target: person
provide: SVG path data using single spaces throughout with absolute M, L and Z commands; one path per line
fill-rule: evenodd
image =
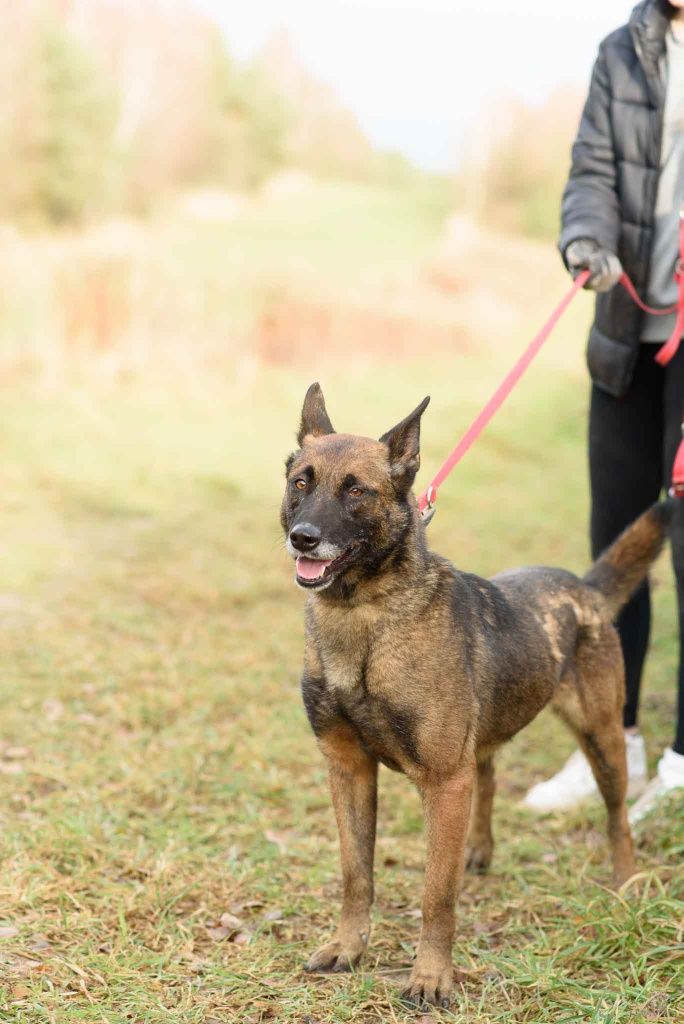
M 669 485 L 672 462 L 681 437 L 684 408 L 684 344 L 665 368 L 655 363 L 654 356 L 674 329 L 674 316 L 644 315 L 618 283 L 624 268 L 649 306 L 664 307 L 676 302 L 679 216 L 684 199 L 684 0 L 644 0 L 635 7 L 628 22 L 601 42 L 573 151 L 570 175 L 563 195 L 560 251 L 573 277 L 586 267 L 591 273 L 587 286 L 597 292 L 595 316 L 589 335 L 587 359 L 592 381 L 588 437 L 591 493 L 591 541 L 594 558 Z M 651 607 L 648 583 L 642 584 L 617 619 L 625 663 L 626 691 L 624 718 L 630 796 L 642 795 L 629 813 L 633 823 L 649 812 L 667 792 L 684 785 L 684 510 L 677 509 L 672 532 L 672 556 L 676 582 L 680 652 L 676 725 L 673 744 L 662 753 L 654 780 L 648 784 L 644 742 L 638 727 L 640 685 L 649 639 Z M 556 775 L 532 787 L 522 802 L 534 811 L 569 808 L 598 793 L 587 759 L 578 749 Z

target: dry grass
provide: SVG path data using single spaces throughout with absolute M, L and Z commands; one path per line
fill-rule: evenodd
M 39 378 L 47 388 L 149 386 L 151 381 L 168 388 L 194 386 L 196 393 L 233 379 L 251 380 L 260 364 L 297 365 L 323 373 L 350 359 L 370 369 L 391 359 L 409 361 L 420 351 L 445 355 L 504 346 L 546 313 L 550 297 L 566 285 L 560 262 L 550 248 L 478 230 L 457 216 L 444 227 L 444 196 L 431 192 L 397 192 L 316 184 L 303 193 L 268 196 L 238 205 L 230 220 L 193 218 L 183 205 L 148 223 L 117 220 L 74 235 L 28 237 L 5 227 L 0 236 L 0 380 Z
M 289 450 L 309 368 L 260 368 L 248 382 L 218 383 L 202 394 L 154 387 L 48 389 L 20 382 L 4 396 L 0 453 L 4 481 L 0 495 L 0 704 L 0 818 L 3 870 L 0 885 L 0 1019 L 23 1024 L 286 1022 L 293 1024 L 421 1020 L 397 999 L 418 935 L 423 846 L 419 802 L 404 778 L 382 772 L 376 922 L 368 958 L 354 976 L 313 978 L 302 973 L 304 957 L 332 927 L 339 891 L 335 830 L 321 763 L 297 694 L 302 638 L 301 608 L 278 532 L 277 513 L 283 458 Z M 422 1021 L 515 1022 L 677 1022 L 684 1011 L 684 807 L 677 801 L 650 820 L 638 839 L 640 876 L 618 896 L 611 891 L 600 808 L 536 821 L 515 806 L 528 784 L 558 766 L 572 746 L 558 724 L 546 714 L 503 752 L 495 824 L 498 847 L 491 877 L 468 879 L 461 899 L 454 956 L 459 984 L 454 1012 L 422 1016 Z M 577 309 L 554 341 L 573 368 L 558 370 L 552 354 L 536 368 L 444 489 L 431 541 L 461 567 L 487 573 L 521 562 L 554 562 L 578 569 L 585 565 L 584 381 L 579 364 L 584 311 Z M 380 434 L 430 390 L 435 398 L 425 423 L 424 480 L 510 360 L 510 350 L 494 339 L 482 350 L 368 368 L 340 365 L 323 380 L 333 421 L 342 428 Z M 671 736 L 676 652 L 672 592 L 665 564 L 658 571 L 656 634 L 645 687 L 643 722 L 652 763 Z M 508 340 L 516 347 L 525 335 L 521 325 Z

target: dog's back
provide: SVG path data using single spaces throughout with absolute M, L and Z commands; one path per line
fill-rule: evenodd
M 483 700 L 482 712 L 491 702 L 492 722 L 489 726 L 485 712 L 481 726 L 482 741 L 517 731 L 514 725 L 520 714 L 501 715 L 501 707 L 516 703 L 516 689 L 524 687 L 528 714 L 544 694 L 561 711 L 570 677 L 576 686 L 581 684 L 582 667 L 587 672 L 587 659 L 605 661 L 611 672 L 620 671 L 622 662 L 620 651 L 616 654 L 617 668 L 610 663 L 617 644 L 612 623 L 621 608 L 644 578 L 663 546 L 675 505 L 673 498 L 651 507 L 624 531 L 611 547 L 605 551 L 582 578 L 562 569 L 539 567 L 527 567 L 500 573 L 491 581 L 509 604 L 509 615 L 514 622 L 515 640 L 507 643 L 506 630 L 497 636 L 495 648 L 511 648 L 506 658 L 497 657 L 496 681 L 490 700 Z M 544 670 L 541 690 L 536 682 L 540 673 L 532 672 L 528 681 L 521 680 L 512 688 L 506 684 L 522 657 L 529 664 L 536 662 Z M 593 700 L 600 702 L 600 686 Z M 502 690 L 506 690 L 507 700 L 501 702 Z M 593 699 L 589 691 L 585 698 Z

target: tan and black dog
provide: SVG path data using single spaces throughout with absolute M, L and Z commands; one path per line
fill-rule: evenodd
M 378 440 L 334 432 L 320 387 L 314 383 L 305 397 L 297 450 L 287 461 L 287 483 L 281 514 L 287 549 L 296 561 L 296 582 L 308 590 L 303 697 L 309 720 L 327 761 L 341 848 L 343 901 L 340 924 L 332 940 L 312 955 L 306 967 L 312 971 L 345 971 L 358 962 L 368 943 L 372 897 L 378 762 L 408 775 L 421 793 L 426 821 L 427 856 L 420 942 L 405 996 L 413 1002 L 448 1005 L 451 986 L 455 902 L 465 865 L 485 870 L 492 856 L 491 814 L 494 791 L 493 753 L 550 703 L 575 734 L 589 760 L 605 802 L 615 882 L 619 885 L 634 872 L 633 850 L 625 809 L 626 771 L 622 716 L 624 689 L 621 649 L 612 621 L 661 549 L 673 503 L 656 504 L 630 527 L 581 579 L 563 569 L 521 568 L 487 580 L 460 571 L 430 549 L 411 488 L 419 465 L 420 419 L 429 399 Z

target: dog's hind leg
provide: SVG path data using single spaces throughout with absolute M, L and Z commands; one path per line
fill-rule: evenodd
M 345 723 L 330 729 L 318 738 L 328 762 L 329 781 L 339 833 L 343 883 L 343 899 L 340 923 L 333 939 L 315 952 L 306 965 L 307 971 L 349 971 L 360 959 L 367 945 L 370 932 L 370 911 L 373 900 L 373 867 L 377 806 L 377 762 L 364 751 L 352 729 Z
M 624 700 L 624 668 L 618 636 L 613 626 L 604 626 L 597 635 L 579 646 L 573 685 L 560 687 L 553 703 L 555 709 L 575 734 L 590 764 L 598 787 L 606 806 L 608 831 L 612 860 L 614 885 L 619 886 L 635 872 L 633 846 L 626 810 L 627 776 L 626 757 L 622 715 Z
M 599 789 L 606 805 L 608 824 L 608 836 L 611 848 L 614 885 L 618 887 L 635 873 L 635 868 L 632 839 L 628 821 L 626 805 L 627 780 L 624 733 L 621 722 L 597 722 L 587 733 L 578 733 L 578 739 L 589 761 Z
M 466 855 L 466 869 L 472 872 L 485 872 L 490 866 L 493 850 L 493 840 L 491 823 L 493 802 L 495 791 L 495 777 L 493 757 L 490 756 L 477 763 L 476 785 L 468 835 Z

